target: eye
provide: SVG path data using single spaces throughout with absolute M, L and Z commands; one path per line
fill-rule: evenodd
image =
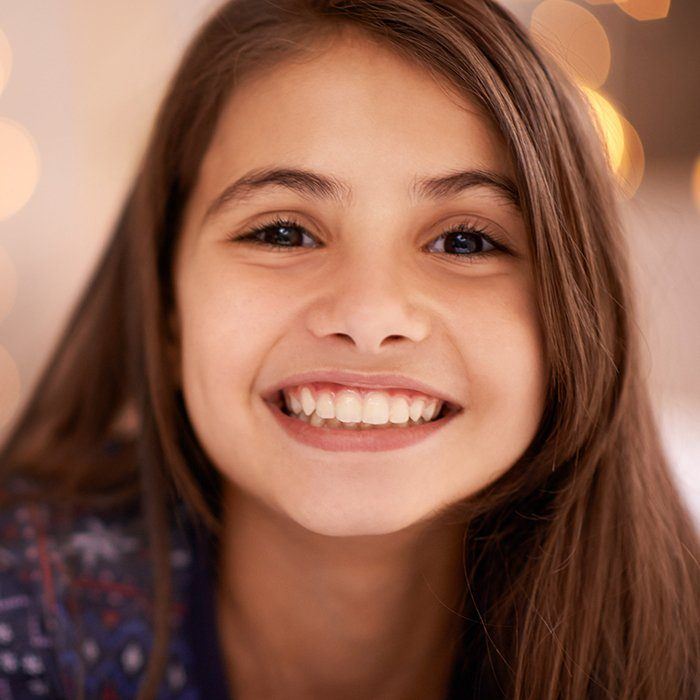
M 434 241 L 440 242 L 437 251 L 431 251 L 455 257 L 469 263 L 488 257 L 510 251 L 505 245 L 481 229 L 470 224 L 464 223 L 459 223 L 438 236 Z
M 429 250 L 428 252 L 449 256 L 463 262 L 471 263 L 492 256 L 512 251 L 493 234 L 467 223 L 459 223 L 439 235 L 433 242 L 438 242 L 438 250 Z M 292 218 L 278 218 L 265 222 L 238 236 L 232 236 L 228 239 L 233 242 L 248 241 L 256 245 L 278 250 L 303 247 L 303 242 L 305 237 L 312 241 L 316 238 L 310 234 L 305 227 Z
M 231 236 L 230 241 L 248 241 L 261 246 L 280 249 L 299 247 L 298 244 L 303 240 L 304 236 L 310 237 L 305 228 L 293 219 L 276 218 L 272 221 L 261 224 L 238 236 Z

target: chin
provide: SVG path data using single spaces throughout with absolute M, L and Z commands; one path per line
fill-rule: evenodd
M 358 501 L 346 500 L 339 503 L 337 498 L 323 503 L 317 498 L 309 502 L 292 504 L 288 502 L 284 507 L 284 514 L 300 526 L 316 534 L 334 537 L 352 537 L 372 535 L 389 535 L 413 526 L 426 519 L 430 515 L 423 512 L 417 512 L 405 505 L 388 503 L 380 504 L 374 502 L 370 503 L 366 500 Z

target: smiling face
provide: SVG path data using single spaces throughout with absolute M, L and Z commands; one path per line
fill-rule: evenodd
M 474 169 L 491 172 L 501 184 L 514 176 L 504 146 L 472 103 L 459 100 L 424 71 L 372 42 L 339 40 L 311 60 L 286 63 L 239 85 L 224 108 L 187 207 L 174 263 L 181 381 L 188 414 L 202 447 L 229 484 L 314 532 L 337 535 L 386 534 L 416 523 L 485 486 L 511 467 L 533 439 L 543 410 L 546 375 L 525 224 L 504 187 L 476 184 L 473 175 L 454 178 L 438 187 L 417 186 L 425 180 Z M 291 375 L 314 370 L 347 370 L 367 374 L 397 374 L 422 381 L 453 398 L 464 408 L 440 429 L 415 444 L 383 450 L 330 450 L 296 441 L 280 424 L 262 395 Z M 318 179 L 274 176 L 277 184 L 239 189 L 213 204 L 225 189 L 244 175 L 277 168 L 309 171 L 330 179 L 334 188 Z M 256 235 L 257 240 L 287 246 L 273 249 L 250 240 L 230 240 L 275 221 L 291 222 Z

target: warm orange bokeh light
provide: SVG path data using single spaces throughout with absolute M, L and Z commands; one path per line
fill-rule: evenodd
M 671 4 L 671 0 L 585 0 L 590 5 L 611 5 L 615 4 L 629 15 L 639 20 L 643 20 L 662 19 L 668 16 Z
M 602 95 L 598 92 L 582 85 L 583 91 L 591 107 L 607 152 L 610 165 L 617 178 L 622 195 L 629 200 L 634 196 L 642 181 L 645 168 L 645 160 L 643 144 L 634 126 L 616 110 L 614 106 Z
M 0 323 L 5 318 L 11 309 L 15 301 L 17 286 L 17 275 L 15 267 L 7 251 L 0 245 Z
M 4 347 L 0 345 L 0 428 L 10 421 L 18 407 L 20 396 L 21 383 L 19 373 L 16 364 L 11 356 Z
M 624 147 L 620 163 L 616 172 L 622 193 L 626 198 L 630 199 L 634 196 L 642 181 L 645 168 L 644 148 L 638 133 L 630 122 L 618 114 L 623 129 L 624 139 Z
M 4 88 L 8 81 L 10 75 L 12 64 L 12 51 L 8 39 L 0 28 L 0 94 L 2 93 Z
M 691 177 L 691 185 L 693 198 L 697 209 L 700 211 L 700 155 L 698 155 L 695 160 Z
M 611 60 L 611 52 L 609 42 L 603 26 L 590 11 L 568 0 L 544 0 L 532 13 L 530 25 L 534 39 L 557 60 L 565 71 L 578 83 L 594 88 L 601 86 L 608 76 Z
M 621 10 L 638 20 L 649 20 L 662 19 L 667 17 L 670 9 L 671 0 L 616 0 L 616 3 Z
M 30 198 L 36 186 L 39 177 L 40 167 L 38 151 L 33 139 L 27 130 L 21 125 L 8 119 L 0 119 L 0 152 L 2 156 L 0 163 L 0 220 L 10 217 L 22 208 Z
M 582 85 L 583 92 L 591 107 L 603 141 L 607 151 L 611 169 L 617 173 L 622 163 L 625 146 L 625 132 L 621 117 L 609 101 L 598 92 Z

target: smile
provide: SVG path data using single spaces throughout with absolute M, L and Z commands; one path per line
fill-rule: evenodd
M 382 390 L 345 386 L 327 383 L 309 383 L 293 387 L 284 388 L 277 394 L 277 404 L 287 415 L 295 417 L 317 427 L 342 428 L 350 430 L 385 429 L 393 427 L 405 428 L 429 422 L 443 416 L 450 409 L 446 402 L 419 392 L 406 389 Z
M 411 445 L 424 440 L 449 423 L 463 409 L 448 402 L 409 390 L 378 390 L 317 383 L 309 383 L 293 387 L 287 387 L 265 402 L 277 421 L 289 436 L 306 445 L 330 451 L 376 451 L 394 449 Z

